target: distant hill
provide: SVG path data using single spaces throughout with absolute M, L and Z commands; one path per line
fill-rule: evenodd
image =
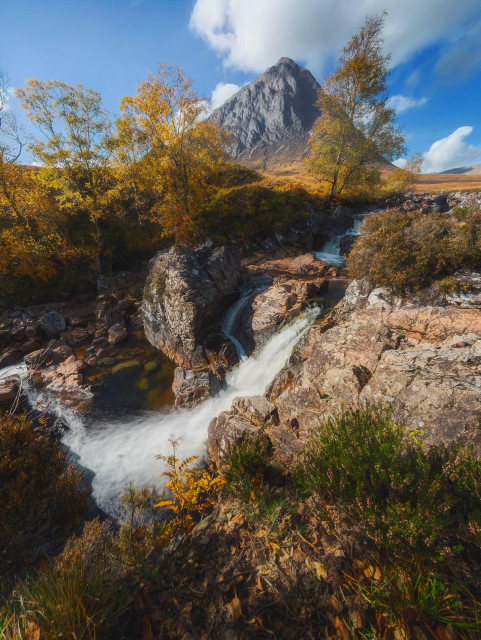
M 235 161 L 266 170 L 277 164 L 284 164 L 299 161 L 305 154 L 310 131 L 319 114 L 316 102 L 320 86 L 312 74 L 289 58 L 283 57 L 273 66 L 269 68 L 258 78 L 241 89 L 212 113 L 211 118 L 233 133 L 233 142 L 229 150 Z
M 439 172 L 441 174 L 451 174 L 474 175 L 481 175 L 481 164 L 474 165 L 455 168 Z

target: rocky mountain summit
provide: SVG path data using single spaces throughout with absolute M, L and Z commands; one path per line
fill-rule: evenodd
M 230 148 L 231 156 L 240 162 L 248 163 L 254 166 L 265 168 L 268 162 L 285 157 L 291 160 L 301 157 L 304 153 L 311 128 L 319 114 L 316 102 L 320 86 L 308 70 L 299 66 L 291 59 L 283 57 L 273 66 L 269 68 L 258 78 L 244 87 L 213 112 L 211 118 L 233 134 L 233 141 Z

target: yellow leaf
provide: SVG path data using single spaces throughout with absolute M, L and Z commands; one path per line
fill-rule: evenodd
M 313 563 L 315 568 L 318 579 L 322 578 L 327 579 L 327 571 L 325 567 L 322 563 L 314 561 L 316 562 Z
M 144 616 L 142 619 L 142 639 L 145 640 L 154 640 L 154 636 L 152 630 L 151 625 L 147 617 Z
M 241 604 L 239 599 L 240 598 L 234 597 L 230 603 L 228 603 L 227 607 L 231 613 L 232 621 L 235 622 L 239 619 L 242 614 Z

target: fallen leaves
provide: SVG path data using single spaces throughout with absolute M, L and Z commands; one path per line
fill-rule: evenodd
M 242 615 L 242 611 L 240 599 L 238 597 L 234 597 L 231 602 L 227 604 L 227 608 L 232 618 L 232 622 L 236 622 Z

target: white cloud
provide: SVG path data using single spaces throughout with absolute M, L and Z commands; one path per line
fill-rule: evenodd
M 418 99 L 411 98 L 403 95 L 396 95 L 389 98 L 389 104 L 397 113 L 401 113 L 409 109 L 417 107 L 422 106 L 427 103 L 428 99 L 425 97 Z
M 392 164 L 401 169 L 404 169 L 407 163 L 407 159 L 401 158 L 398 159 L 392 162 Z
M 229 98 L 235 93 L 241 89 L 239 85 L 231 83 L 224 83 L 220 82 L 222 83 L 218 83 L 212 93 L 211 100 L 212 110 L 220 106 Z
M 463 140 L 473 132 L 473 126 L 461 126 L 448 136 L 433 143 L 428 151 L 423 154 L 424 163 L 423 168 L 423 172 L 438 172 L 471 164 L 481 157 L 481 148 L 467 143 Z
M 393 65 L 400 63 L 427 45 L 437 42 L 452 42 L 463 35 L 463 25 L 469 20 L 478 20 L 481 15 L 481 9 L 479 0 L 387 0 L 268 0 L 196 0 L 191 16 L 190 28 L 206 41 L 222 58 L 225 66 L 236 68 L 251 72 L 260 72 L 283 56 L 288 56 L 304 63 L 315 72 L 321 71 L 325 65 L 363 24 L 366 16 L 386 9 L 388 13 L 384 33 L 387 51 L 392 53 Z

